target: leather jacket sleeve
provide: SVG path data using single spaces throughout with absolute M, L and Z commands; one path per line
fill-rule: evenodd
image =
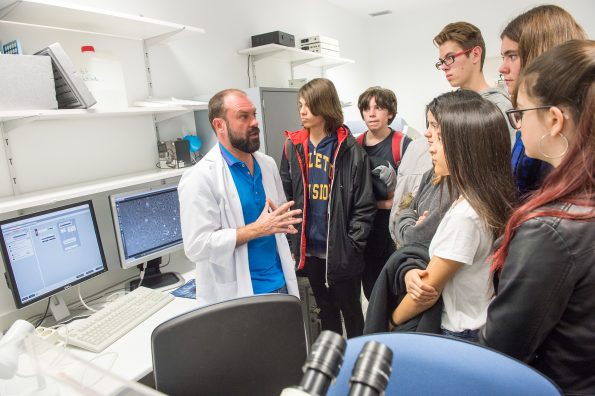
M 293 191 L 291 177 L 290 166 L 285 149 L 289 149 L 290 142 L 287 139 L 285 142 L 284 150 L 281 157 L 280 170 L 280 174 L 283 187 L 287 201 L 293 200 Z
M 355 165 L 357 167 L 354 173 L 354 193 L 352 211 L 350 216 L 349 231 L 349 235 L 357 252 L 363 252 L 365 248 L 367 239 L 371 229 L 376 213 L 376 201 L 373 192 L 371 171 L 367 156 L 359 146 L 355 148 L 361 151 L 364 157 L 362 161 Z
M 574 259 L 566 243 L 557 230 L 540 218 L 536 218 L 527 221 L 519 227 L 509 246 L 509 252 L 499 278 L 497 295 L 488 308 L 487 322 L 480 335 L 481 343 L 525 362 L 529 362 L 534 359 L 537 350 L 563 315 L 574 288 L 575 268 Z

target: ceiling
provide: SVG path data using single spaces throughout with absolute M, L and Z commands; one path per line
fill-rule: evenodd
M 419 8 L 428 5 L 436 5 L 441 3 L 445 3 L 452 0 L 417 0 L 413 1 L 409 0 L 326 0 L 330 3 L 360 17 L 373 18 L 368 14 L 390 10 L 394 14 L 399 14 L 406 10 L 413 8 Z

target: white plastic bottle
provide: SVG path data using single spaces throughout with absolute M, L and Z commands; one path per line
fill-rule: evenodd
M 118 61 L 99 56 L 96 54 L 93 46 L 86 45 L 81 47 L 82 55 L 81 75 L 95 99 L 97 100 L 97 104 L 92 108 L 112 110 L 127 108 L 128 104 L 126 93 L 125 82 L 121 66 Z

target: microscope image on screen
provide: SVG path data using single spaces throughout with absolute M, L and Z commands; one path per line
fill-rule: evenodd
M 175 273 L 161 273 L 159 269 L 161 257 L 183 247 L 180 219 L 180 211 L 177 184 L 149 188 L 117 194 L 110 197 L 116 237 L 122 268 L 137 266 L 141 269 L 143 265 L 147 266 L 146 272 L 141 285 L 154 288 L 171 287 L 183 284 L 183 279 Z M 139 280 L 131 282 L 131 289 L 137 287 Z
M 177 189 L 156 195 L 150 195 L 129 200 L 118 202 L 118 214 L 124 250 L 127 257 L 144 257 L 148 251 L 155 251 L 172 244 L 178 243 L 181 238 L 181 232 L 179 208 Z

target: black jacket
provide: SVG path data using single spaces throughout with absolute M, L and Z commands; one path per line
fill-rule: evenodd
M 537 217 L 523 223 L 517 230 L 509 246 L 509 251 L 499 279 L 496 297 L 489 306 L 486 326 L 480 335 L 480 342 L 527 363 L 551 378 L 568 394 L 595 394 L 595 222 L 576 221 L 554 217 Z M 578 213 L 594 209 L 567 204 L 559 204 L 546 208 Z
M 426 269 L 429 261 L 428 249 L 422 244 L 407 245 L 393 253 L 382 270 L 374 286 L 368 306 L 364 330 L 364 334 L 370 334 L 388 331 L 389 317 L 407 293 L 404 280 L 405 274 L 412 269 Z M 414 331 L 440 334 L 441 317 L 443 305 L 441 297 L 432 307 L 394 329 L 394 331 Z
M 372 190 L 371 173 L 367 156 L 346 127 L 342 127 L 337 130 L 338 146 L 334 157 L 328 217 L 327 262 L 327 280 L 329 284 L 359 275 L 363 272 L 363 253 L 376 211 L 376 203 Z M 299 233 L 288 235 L 292 252 L 296 260 L 297 269 L 302 269 L 305 263 L 306 243 L 306 225 L 307 197 L 304 185 L 307 185 L 308 131 L 304 129 L 294 132 L 286 131 L 287 138 L 281 160 L 280 173 L 287 199 L 295 201 L 293 209 L 303 209 L 303 222 L 296 227 Z

